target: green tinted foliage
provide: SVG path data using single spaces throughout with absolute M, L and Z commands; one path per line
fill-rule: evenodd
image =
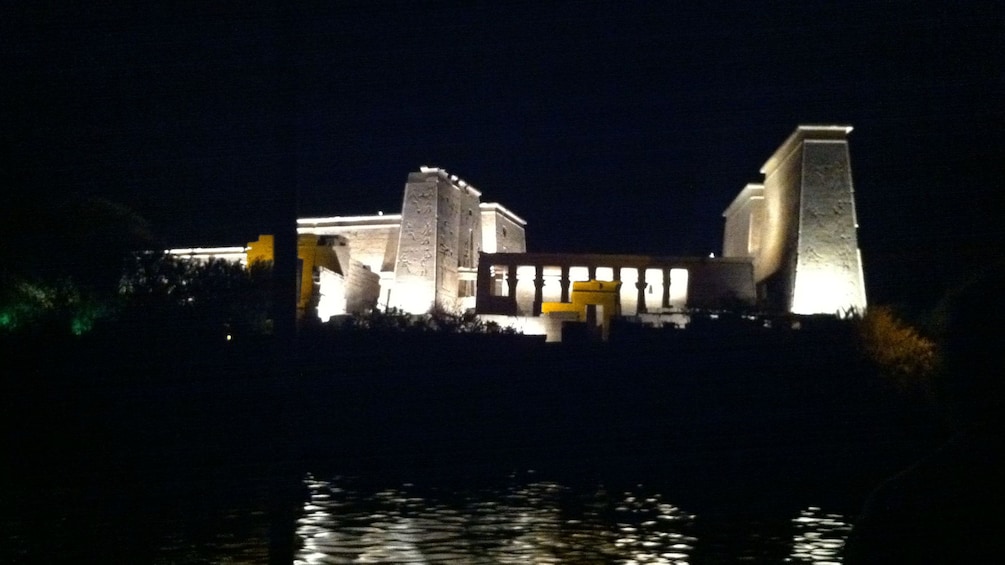
M 124 205 L 98 198 L 72 195 L 61 199 L 35 199 L 12 202 L 2 210 L 4 217 L 0 225 L 0 261 L 5 266 L 0 281 L 0 331 L 9 333 L 84 334 L 115 315 L 119 306 L 116 284 L 121 272 L 123 260 L 132 250 L 151 247 L 152 239 L 145 221 Z
M 54 282 L 37 281 L 14 276 L 4 277 L 0 299 L 0 332 L 13 333 L 32 333 L 67 334 L 81 335 L 90 331 L 98 320 L 110 316 L 114 311 L 114 307 L 88 293 L 81 291 L 70 279 L 61 279 Z

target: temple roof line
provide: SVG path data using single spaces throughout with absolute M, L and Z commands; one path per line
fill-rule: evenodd
M 794 151 L 800 146 L 800 142 L 811 139 L 815 141 L 834 140 L 845 140 L 848 134 L 853 131 L 853 126 L 847 125 L 799 125 L 795 130 L 776 150 L 768 159 L 760 169 L 760 174 L 767 175 L 771 173 Z
M 476 196 L 480 197 L 482 192 L 456 175 L 449 174 L 445 169 L 437 167 L 420 166 L 420 173 L 435 173 L 441 178 L 451 183 L 461 189 L 472 192 Z
M 479 207 L 482 212 L 489 212 L 493 211 L 497 212 L 522 226 L 527 224 L 526 220 L 523 219 L 507 208 L 496 202 L 489 202 L 487 203 L 480 203 Z

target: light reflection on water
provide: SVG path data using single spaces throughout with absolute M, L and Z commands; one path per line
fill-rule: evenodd
M 577 492 L 550 481 L 512 481 L 505 487 L 472 491 L 425 489 L 409 484 L 374 492 L 356 486 L 352 480 L 340 477 L 328 481 L 310 477 L 304 481 L 310 493 L 296 527 L 301 546 L 296 558 L 296 564 L 347 563 L 580 563 L 685 564 L 691 562 L 701 541 L 696 537 L 695 516 L 639 486 L 629 490 L 611 493 L 600 487 L 593 492 Z M 840 552 L 850 527 L 840 515 L 823 513 L 819 508 L 809 507 L 792 520 L 792 552 L 786 563 L 841 563 Z
M 793 523 L 795 531 L 793 542 L 792 556 L 787 562 L 804 563 L 833 564 L 841 562 L 841 552 L 851 528 L 842 515 L 830 513 L 823 513 L 820 508 L 812 506 L 800 512 L 799 516 L 793 519 Z

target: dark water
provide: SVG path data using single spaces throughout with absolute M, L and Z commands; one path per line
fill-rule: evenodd
M 673 493 L 641 484 L 618 487 L 600 485 L 575 488 L 540 478 L 530 472 L 504 478 L 495 485 L 476 488 L 407 483 L 379 487 L 371 481 L 339 476 L 324 479 L 307 475 L 295 515 L 295 563 L 696 563 L 839 563 L 851 520 L 848 516 L 811 505 L 795 511 L 697 513 L 675 504 Z M 247 481 L 243 485 L 203 482 L 183 487 L 124 485 L 116 493 L 95 487 L 88 495 L 63 491 L 37 494 L 17 516 L 4 516 L 2 562 L 73 562 L 81 560 L 156 563 L 265 563 L 268 559 L 271 521 L 266 492 Z
M 672 503 L 672 498 L 639 484 L 624 489 L 594 488 L 574 489 L 552 481 L 536 481 L 532 473 L 511 480 L 507 486 L 470 491 L 431 489 L 409 483 L 376 491 L 360 488 L 350 479 L 337 477 L 327 480 L 308 478 L 309 496 L 297 525 L 297 535 L 301 544 L 296 563 L 643 563 L 676 564 L 703 562 L 758 562 L 837 563 L 850 526 L 847 517 L 810 506 L 787 519 L 772 522 L 747 521 L 742 517 L 706 519 Z
M 30 372 L 4 389 L 7 466 L 0 495 L 0 563 L 265 563 L 274 540 L 293 539 L 295 560 L 302 563 L 840 563 L 843 542 L 869 488 L 925 452 L 930 430 L 913 429 L 918 420 L 853 372 L 827 344 L 783 366 L 752 348 L 690 361 L 662 347 L 651 351 L 517 350 L 487 348 L 476 355 L 456 347 L 430 353 L 429 348 L 373 347 L 326 357 L 303 358 L 297 371 L 268 367 L 253 356 L 165 356 L 143 363 L 143 377 L 133 377 L 134 359 L 113 363 L 83 351 L 45 376 Z

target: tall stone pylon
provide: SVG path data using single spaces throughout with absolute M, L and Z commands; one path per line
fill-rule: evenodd
M 853 127 L 844 125 L 801 125 L 786 139 L 762 167 L 763 184 L 746 186 L 726 211 L 724 250 L 725 256 L 749 256 L 754 263 L 754 275 L 760 296 L 769 307 L 799 314 L 846 314 L 852 311 L 863 311 L 867 305 L 862 261 L 857 239 L 857 223 L 852 176 L 847 138 Z
M 389 302 L 392 306 L 414 314 L 426 313 L 434 306 L 454 311 L 459 295 L 459 270 L 465 267 L 474 268 L 481 243 L 480 198 L 481 193 L 463 181 L 441 169 L 423 167 L 417 172 L 410 173 L 404 191 L 401 224 L 393 287 Z

